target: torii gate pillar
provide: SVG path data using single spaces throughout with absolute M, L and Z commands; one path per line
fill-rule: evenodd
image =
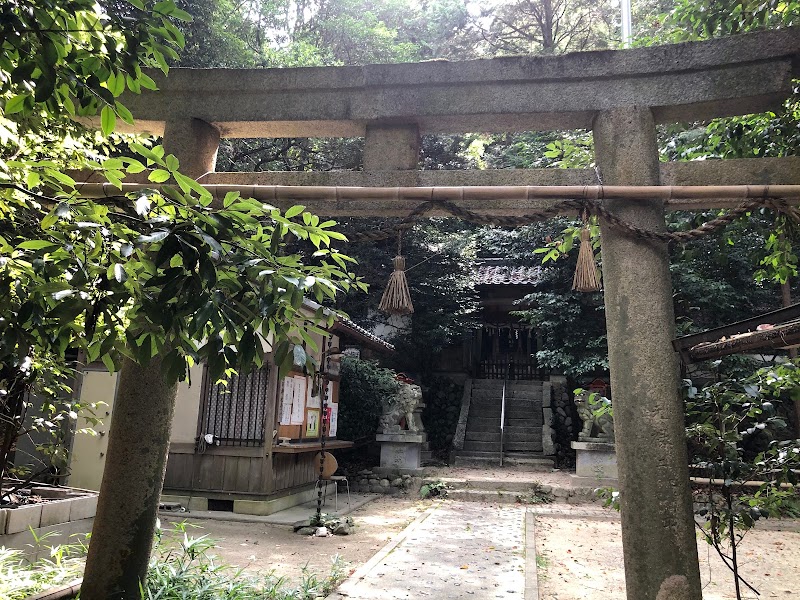
M 638 239 L 602 223 L 602 261 L 609 354 L 621 499 L 622 534 L 627 594 L 628 600 L 701 600 L 701 588 L 690 491 L 679 372 L 671 341 L 674 336 L 674 315 L 667 245 Z M 604 185 L 659 185 L 659 163 L 653 114 L 647 107 L 633 107 L 599 112 L 593 125 L 596 159 Z M 662 201 L 607 200 L 606 207 L 626 221 L 637 226 L 662 231 L 666 228 Z

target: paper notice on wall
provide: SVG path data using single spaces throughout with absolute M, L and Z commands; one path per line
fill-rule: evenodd
M 279 425 L 290 425 L 291 421 L 294 390 L 294 386 L 292 383 L 292 378 L 285 378 L 282 390 L 280 412 L 280 418 Z
M 293 387 L 293 395 L 290 425 L 303 425 L 305 418 L 305 405 L 306 393 L 305 378 L 294 377 L 290 380 Z
M 328 428 L 328 434 L 330 437 L 334 437 L 337 435 L 338 423 L 338 403 L 332 403 L 328 408 L 330 414 Z
M 308 409 L 314 408 L 319 409 L 321 406 L 321 397 L 320 399 L 321 387 L 316 390 L 317 394 L 316 396 L 312 396 L 314 389 L 314 380 L 309 378 L 307 386 L 307 397 L 306 404 Z

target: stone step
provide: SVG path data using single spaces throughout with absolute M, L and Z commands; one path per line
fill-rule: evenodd
M 543 412 L 541 406 L 537 407 L 509 407 L 507 406 L 505 411 L 506 419 L 528 419 L 541 420 L 543 417 Z
M 499 453 L 500 449 L 500 444 L 499 439 L 496 441 L 479 441 L 465 440 L 463 449 L 466 451 L 491 452 L 495 452 Z
M 499 443 L 500 437 L 499 426 L 495 432 L 487 431 L 471 431 L 468 429 L 465 436 L 465 441 L 474 441 L 495 442 Z
M 471 415 L 468 419 L 467 424 L 467 432 L 492 432 L 499 431 L 500 421 L 500 414 L 495 417 L 475 417 Z M 505 425 L 507 431 L 510 429 L 516 431 L 522 429 L 541 429 L 544 420 L 540 417 L 533 418 L 515 419 L 507 417 Z
M 506 405 L 513 404 L 517 405 L 538 404 L 542 405 L 542 397 L 538 395 L 524 394 L 526 395 L 506 395 Z M 496 405 L 500 406 L 502 403 L 502 394 L 481 394 L 473 395 L 471 399 L 470 406 L 479 405 Z
M 515 397 L 524 398 L 528 397 L 535 398 L 541 398 L 543 395 L 543 390 L 539 388 L 506 388 L 506 398 Z M 502 397 L 502 386 L 497 388 L 473 388 L 470 395 L 474 398 L 479 397 L 489 397 L 491 396 Z
M 507 444 L 510 442 L 518 442 L 541 441 L 542 432 L 541 428 L 532 427 L 528 428 L 521 428 L 512 430 L 508 428 L 505 429 L 504 439 Z M 500 433 L 499 428 L 495 431 L 473 431 L 467 430 L 465 438 L 466 441 L 500 442 Z
M 511 409 L 528 410 L 536 410 L 541 411 L 543 406 L 541 399 L 533 400 L 507 399 L 505 405 L 507 410 Z M 475 400 L 473 399 L 470 404 L 470 412 L 477 409 L 484 408 L 490 408 L 499 411 L 502 407 L 502 401 L 498 397 L 497 399 Z
M 464 501 L 483 502 L 505 504 L 514 504 L 518 503 L 523 492 L 507 491 L 498 490 L 494 491 L 488 490 L 477 490 L 459 489 L 457 490 L 448 490 L 446 498 L 451 500 Z
M 504 451 L 511 453 L 514 452 L 533 453 L 542 452 L 543 448 L 541 439 L 537 440 L 522 441 L 514 440 L 504 440 Z M 496 441 L 487 441 L 465 440 L 464 447 L 464 451 L 496 452 L 500 452 L 500 444 L 499 439 Z
M 491 402 L 500 404 L 502 400 L 502 390 L 485 391 L 473 391 L 471 398 L 471 404 Z M 542 398 L 542 394 L 529 392 L 506 392 L 506 402 L 514 401 L 517 402 L 541 402 Z
M 517 479 L 510 481 L 501 479 L 481 477 L 449 478 L 435 478 L 431 477 L 423 479 L 423 484 L 439 481 L 447 484 L 451 491 L 462 490 L 493 492 L 501 491 L 508 492 L 525 492 L 541 485 L 535 476 L 531 476 L 523 480 Z
M 499 432 L 499 416 L 490 418 L 486 417 L 475 417 L 470 415 L 467 422 L 467 432 Z
M 543 412 L 541 406 L 525 407 L 521 407 L 515 406 L 511 407 L 507 405 L 505 413 L 507 419 L 542 418 Z M 499 420 L 502 410 L 500 406 L 494 406 L 479 405 L 475 406 L 470 406 L 469 417 L 473 416 L 486 418 L 495 417 Z
M 530 438 L 542 435 L 542 426 L 512 426 L 506 423 L 505 432 L 506 439 L 530 439 Z
M 423 484 L 438 482 L 446 483 L 448 487 L 447 498 L 454 500 L 491 502 L 500 503 L 524 501 L 526 496 L 534 492 L 547 493 L 551 494 L 555 503 L 580 504 L 589 504 L 602 502 L 594 492 L 594 487 L 576 484 L 566 485 L 550 485 L 542 484 L 536 471 L 529 471 L 533 474 L 523 478 L 517 475 L 513 481 L 478 476 L 474 477 L 468 476 L 461 478 L 439 478 L 431 477 L 423 479 Z M 527 472 L 527 470 L 511 465 L 508 470 Z M 505 464 L 501 473 L 507 469 Z
M 448 490 L 447 498 L 451 500 L 485 502 L 504 504 L 526 502 L 526 495 L 536 488 L 530 488 L 526 490 L 517 491 L 495 490 L 480 490 L 464 489 Z M 566 488 L 547 486 L 543 488 L 552 494 L 555 503 L 564 503 L 572 505 L 578 505 L 597 504 L 601 502 L 594 493 L 593 488 L 588 487 Z M 539 510 L 548 510 L 539 505 Z
M 467 423 L 467 431 L 492 431 L 499 430 L 500 426 L 500 415 L 486 417 L 469 417 Z M 507 415 L 505 422 L 506 430 L 510 427 L 514 429 L 522 427 L 541 427 L 544 423 L 542 417 L 524 418 L 512 418 Z
M 532 452 L 537 453 L 543 451 L 543 445 L 541 439 L 537 440 L 524 441 L 504 440 L 504 452 L 513 453 L 519 452 L 524 453 Z
M 554 464 L 553 460 L 545 457 L 537 457 L 532 454 L 533 458 L 525 458 L 504 456 L 504 467 L 514 468 L 515 470 L 529 472 L 549 472 L 554 468 Z M 460 467 L 474 467 L 483 468 L 499 466 L 499 452 L 459 452 L 455 458 L 455 466 Z

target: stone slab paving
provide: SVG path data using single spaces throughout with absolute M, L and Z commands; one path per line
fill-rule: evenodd
M 355 600 L 457 599 L 482 600 L 523 600 L 525 596 L 525 507 L 473 502 L 445 501 L 423 515 L 392 543 L 357 572 L 331 598 Z

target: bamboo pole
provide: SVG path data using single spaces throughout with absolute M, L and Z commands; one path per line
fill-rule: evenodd
M 791 199 L 800 200 L 800 185 L 743 185 L 721 186 L 505 186 L 379 187 L 291 186 L 216 184 L 203 185 L 216 198 L 223 198 L 228 192 L 239 192 L 243 196 L 265 201 L 289 201 L 320 200 L 333 201 L 366 200 L 446 201 L 450 202 L 488 200 L 530 201 L 537 199 L 563 199 L 590 200 L 617 199 L 648 200 L 658 199 L 666 201 L 677 200 L 726 199 L 730 200 L 779 199 Z M 159 188 L 166 184 L 122 183 L 122 190 L 109 183 L 77 183 L 77 187 L 82 197 L 97 198 L 117 196 L 121 194 Z

